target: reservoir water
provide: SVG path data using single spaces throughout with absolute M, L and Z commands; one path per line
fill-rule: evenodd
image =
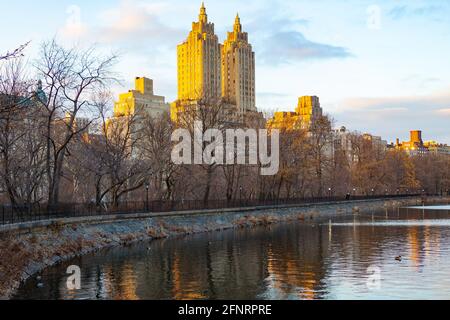
M 106 249 L 96 253 L 71 260 L 47 269 L 38 278 L 34 276 L 21 286 L 14 298 L 19 299 L 357 299 L 450 299 L 450 211 L 448 207 L 390 209 L 386 211 L 339 214 L 332 221 L 314 222 L 299 222 L 247 229 L 234 230 L 139 243 L 131 246 Z M 81 268 L 81 290 L 68 290 L 66 268 L 74 264 Z

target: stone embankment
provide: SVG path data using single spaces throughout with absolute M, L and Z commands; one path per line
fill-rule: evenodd
M 154 239 L 216 231 L 235 228 L 243 228 L 292 221 L 323 221 L 339 215 L 349 214 L 361 211 L 385 209 L 390 210 L 403 206 L 420 204 L 420 199 L 416 198 L 388 200 L 352 201 L 342 203 L 328 203 L 305 205 L 196 211 L 197 212 L 184 212 L 105 216 L 83 218 L 61 219 L 2 226 L 0 226 L 0 299 L 8 299 L 21 282 L 48 267 L 77 256 L 91 253 L 106 247 L 126 245 L 139 241 L 146 241 Z M 442 197 L 427 200 L 434 203 L 445 201 Z

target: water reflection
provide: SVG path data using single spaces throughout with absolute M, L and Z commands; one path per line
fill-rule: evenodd
M 137 244 L 131 247 L 110 249 L 95 255 L 82 257 L 47 270 L 42 275 L 44 288 L 37 288 L 35 280 L 31 279 L 20 288 L 16 298 L 27 299 L 251 299 L 450 299 L 450 271 L 447 267 L 450 262 L 450 211 L 424 211 L 420 209 L 402 209 L 356 214 L 318 224 L 300 222 L 250 230 L 231 231 Z M 66 289 L 66 267 L 75 264 L 82 268 L 82 290 L 70 291 Z M 372 265 L 381 269 L 381 289 L 372 291 L 367 285 L 368 270 Z M 402 261 L 394 260 L 401 254 Z

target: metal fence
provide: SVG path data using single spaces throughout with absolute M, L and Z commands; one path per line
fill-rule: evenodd
M 418 194 L 409 194 L 407 195 L 393 195 L 330 197 L 310 198 L 274 199 L 261 200 L 251 199 L 233 200 L 229 201 L 225 200 L 204 201 L 192 200 L 169 201 L 129 202 L 123 202 L 116 206 L 109 204 L 104 204 L 100 206 L 93 204 L 74 204 L 66 203 L 55 206 L 50 206 L 45 204 L 23 205 L 15 205 L 17 206 L 6 205 L 0 206 L 0 225 L 46 220 L 60 218 L 67 218 L 84 217 L 104 215 L 122 215 L 141 213 L 158 213 L 170 212 L 215 209 L 226 209 L 252 207 L 311 204 L 329 202 L 343 202 L 353 200 L 363 200 L 414 197 L 421 196 Z

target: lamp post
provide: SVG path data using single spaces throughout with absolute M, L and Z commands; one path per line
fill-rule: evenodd
M 328 189 L 329 193 L 329 198 L 333 197 L 332 196 L 332 188 L 331 187 Z
M 240 191 L 240 195 L 239 198 L 241 204 L 242 202 L 242 194 L 243 188 L 241 185 L 239 189 Z
M 146 211 L 150 210 L 149 209 L 149 191 L 150 185 L 148 181 L 147 181 L 145 185 L 146 191 Z
M 371 191 L 372 191 L 372 197 L 374 197 L 375 193 L 375 189 L 373 187 Z

